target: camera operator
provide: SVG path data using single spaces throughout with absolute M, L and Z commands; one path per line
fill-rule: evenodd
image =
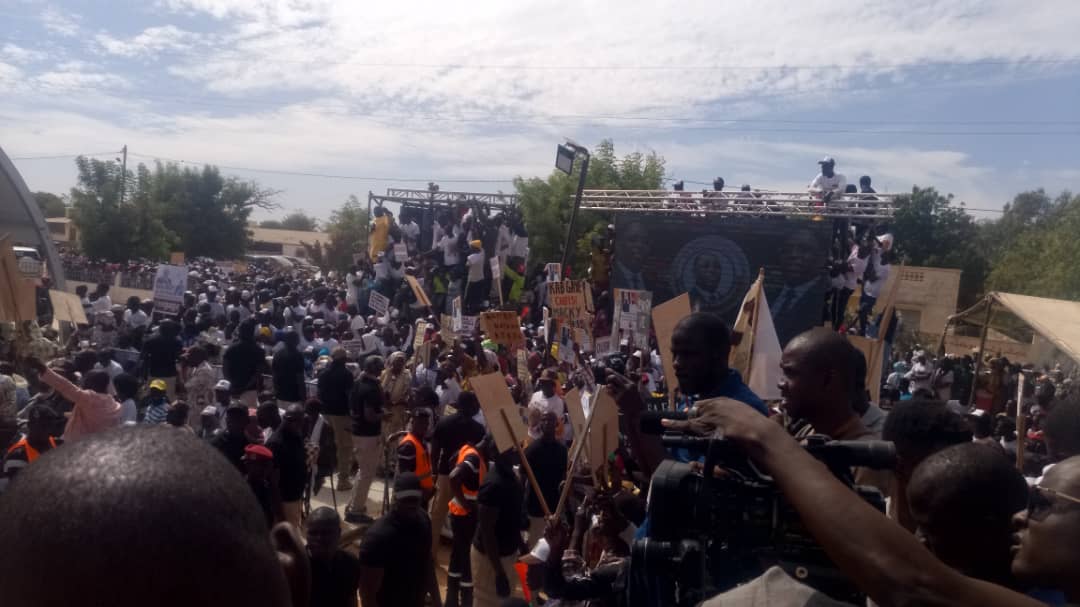
M 743 382 L 738 372 L 728 368 L 731 337 L 728 327 L 718 316 L 708 313 L 695 313 L 684 318 L 676 325 L 671 338 L 671 351 L 675 373 L 682 396 L 677 402 L 679 410 L 685 410 L 697 400 L 718 397 L 730 398 L 757 412 L 764 419 L 768 411 L 764 404 Z M 651 476 L 656 467 L 666 455 L 659 436 L 646 435 L 640 431 L 640 419 L 645 407 L 635 384 L 624 376 L 609 369 L 607 373 L 609 390 L 615 398 L 620 411 L 625 418 L 625 426 L 630 445 L 647 476 Z
M 840 570 L 880 605 L 940 604 L 978 607 L 1042 605 L 1042 603 L 1001 586 L 968 577 L 942 563 L 905 530 L 890 521 L 846 487 L 823 464 L 801 448 L 795 440 L 774 423 L 748 411 L 742 403 L 720 398 L 698 403 L 690 420 L 664 420 L 663 425 L 670 430 L 709 436 L 721 430 L 725 438 L 736 443 L 771 476 L 806 527 Z M 1013 574 L 1023 582 L 1061 589 L 1070 601 L 1080 600 L 1080 488 L 1080 458 L 1075 457 L 1056 465 L 1032 491 L 1027 510 L 1014 514 Z

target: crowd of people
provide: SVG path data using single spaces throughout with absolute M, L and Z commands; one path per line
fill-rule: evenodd
M 111 604 L 414 605 L 629 605 L 631 547 L 654 528 L 646 499 L 651 478 L 664 459 L 696 460 L 642 429 L 649 410 L 667 402 L 668 380 L 679 380 L 674 402 L 687 418 L 661 422 L 668 431 L 727 438 L 769 475 L 840 572 L 877 604 L 1027 605 L 1080 601 L 1073 548 L 1080 540 L 1080 400 L 1061 368 L 1037 373 L 994 357 L 975 378 L 970 358 L 933 357 L 921 351 L 898 355 L 877 403 L 870 400 L 865 357 L 848 340 L 845 320 L 800 334 L 782 349 L 780 401 L 764 402 L 728 364 L 734 336 L 721 318 L 697 311 L 679 320 L 668 343 L 615 341 L 610 352 L 559 352 L 543 312 L 552 269 L 529 263 L 527 232 L 520 216 L 472 205 L 424 216 L 407 208 L 398 222 L 389 209 L 375 208 L 367 251 L 358 252 L 347 273 L 288 271 L 254 263 L 238 274 L 207 260 L 189 263 L 189 290 L 177 315 L 166 315 L 138 297 L 113 304 L 108 283 L 79 293 L 89 321 L 64 335 L 23 322 L 6 329 L 0 374 L 0 445 L 6 445 L 0 479 L 0 591 L 10 605 Z M 886 440 L 896 447 L 894 467 L 850 469 L 855 484 L 878 491 L 888 508 L 876 510 L 801 447 L 820 434 L 836 440 Z M 754 576 L 708 600 L 708 604 L 839 605 L 794 572 L 764 561 Z M 619 411 L 619 437 L 596 462 L 580 456 L 567 394 L 575 389 L 585 415 L 609 395 Z M 847 278 L 884 280 L 891 240 L 846 230 L 836 296 L 851 296 Z M 473 383 L 493 374 L 504 381 L 528 434 L 501 448 Z M 613 333 L 606 273 L 616 241 L 613 228 L 595 244 L 590 278 L 593 340 Z M 512 348 L 463 318 L 493 310 L 513 311 L 520 319 L 521 343 Z M 1017 409 L 1029 415 L 1030 470 L 1015 468 Z M 664 377 L 660 351 L 670 350 L 675 378 Z M 1016 404 L 1016 380 L 1021 371 L 1031 387 Z M 439 576 L 438 553 L 449 543 L 445 576 Z M 872 300 L 858 319 L 865 326 L 874 306 Z M 819 187 L 837 182 L 830 166 Z

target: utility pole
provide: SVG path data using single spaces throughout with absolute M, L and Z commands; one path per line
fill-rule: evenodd
M 126 143 L 122 148 L 122 168 L 120 182 L 120 187 L 119 202 L 122 207 L 125 198 L 126 184 L 126 172 L 127 150 Z

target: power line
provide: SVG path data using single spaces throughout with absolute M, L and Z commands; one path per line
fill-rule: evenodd
M 152 154 L 142 154 L 129 151 L 129 155 L 144 158 L 185 164 L 202 165 L 210 165 L 229 170 L 293 176 L 335 179 L 384 182 L 423 183 L 435 182 L 440 183 L 512 183 L 513 179 L 471 178 L 438 178 L 434 177 L 414 178 L 362 176 L 306 172 L 224 165 L 211 162 L 198 161 L 170 158 Z
M 12 157 L 11 160 L 39 160 L 60 159 L 75 158 L 81 156 L 85 156 L 89 157 L 94 156 L 102 156 L 115 154 L 119 154 L 121 150 L 116 150 L 114 151 L 110 151 L 94 153 L 71 153 L 50 155 L 32 156 Z

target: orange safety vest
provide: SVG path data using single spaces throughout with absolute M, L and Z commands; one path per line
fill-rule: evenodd
M 27 463 L 33 463 L 41 454 L 29 444 L 28 440 L 25 436 L 8 449 L 8 453 L 11 453 L 20 447 L 24 447 L 27 455 Z M 49 439 L 50 447 L 54 448 L 57 446 L 54 438 L 50 436 Z
M 483 478 L 486 472 L 486 465 L 483 458 L 473 446 L 466 444 L 459 450 L 455 466 L 459 465 L 470 455 L 475 454 L 480 463 L 477 482 L 477 489 L 471 489 L 466 486 L 462 485 L 462 489 L 464 496 L 467 501 L 474 502 L 477 500 L 479 486 L 483 482 Z M 452 515 L 459 516 L 468 516 L 469 510 L 454 497 L 449 501 L 449 511 Z
M 416 464 L 414 472 L 418 478 L 422 489 L 426 491 L 433 489 L 434 485 L 432 474 L 432 469 L 429 455 L 422 443 L 410 432 L 405 435 L 399 443 L 399 447 L 407 443 L 412 443 L 416 453 Z

